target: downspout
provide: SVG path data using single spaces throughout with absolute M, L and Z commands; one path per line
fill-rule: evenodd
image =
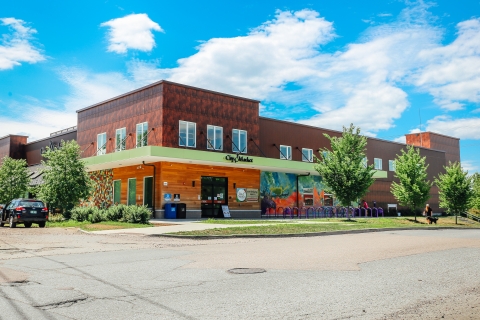
M 310 175 L 310 172 L 306 173 L 308 174 L 301 175 L 297 175 L 296 177 L 296 181 L 297 195 L 297 208 L 299 208 L 299 177 L 304 176 L 305 176 L 305 177 Z
M 155 195 L 156 195 L 155 191 L 156 173 L 156 169 L 155 165 L 151 164 L 146 164 L 145 161 L 142 161 L 143 165 L 148 166 L 154 167 L 153 168 L 153 183 L 152 194 L 153 192 L 152 198 L 153 216 L 153 218 L 155 218 L 155 214 L 156 210 L 155 205 Z

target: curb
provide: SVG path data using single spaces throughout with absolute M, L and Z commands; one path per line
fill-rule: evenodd
M 438 227 L 416 228 L 410 228 L 395 228 L 373 229 L 368 229 L 346 230 L 337 231 L 317 232 L 297 234 L 254 234 L 232 235 L 205 235 L 207 236 L 199 235 L 197 236 L 189 235 L 161 234 L 150 234 L 145 236 L 154 237 L 165 237 L 169 238 L 192 239 L 202 240 L 221 239 L 244 238 L 278 238 L 301 237 L 309 237 L 326 236 L 335 235 L 356 234 L 378 232 L 398 231 L 413 230 L 436 230 L 455 229 L 460 230 L 464 229 L 471 230 L 480 230 L 479 228 L 474 228 L 464 227 L 460 228 L 452 227 Z

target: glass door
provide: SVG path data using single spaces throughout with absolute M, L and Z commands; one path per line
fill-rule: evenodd
M 228 178 L 222 177 L 202 177 L 201 182 L 201 203 L 202 217 L 221 218 L 223 217 L 223 214 L 221 206 L 224 205 L 228 205 Z

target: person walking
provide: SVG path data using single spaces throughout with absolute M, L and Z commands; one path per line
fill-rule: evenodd
M 425 210 L 424 211 L 424 215 L 427 217 L 431 217 L 432 215 L 432 210 L 430 206 L 428 205 L 430 204 L 426 204 Z

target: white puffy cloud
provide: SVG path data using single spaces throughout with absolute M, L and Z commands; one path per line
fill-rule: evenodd
M 45 58 L 40 49 L 36 47 L 32 44 L 33 35 L 37 32 L 36 30 L 27 26 L 23 20 L 12 18 L 0 18 L 2 25 L 9 27 L 11 33 L 2 35 L 0 39 L 0 70 L 12 69 L 15 66 L 19 66 L 22 62 L 33 63 L 45 60 Z
M 426 131 L 430 131 L 462 139 L 480 139 L 480 118 L 476 117 L 468 118 L 453 118 L 449 116 L 441 115 L 427 121 Z
M 457 110 L 465 108 L 463 102 L 480 102 L 480 18 L 467 20 L 457 24 L 458 33 L 456 38 L 452 43 L 445 46 L 440 45 L 435 48 L 422 50 L 419 55 L 419 59 L 423 61 L 425 65 L 418 74 L 414 76 L 414 84 L 429 92 L 435 99 L 434 101 L 442 108 L 446 110 Z
M 164 32 L 158 23 L 155 22 L 150 19 L 147 14 L 131 14 L 124 17 L 110 20 L 101 24 L 102 27 L 109 27 L 108 38 L 109 43 L 108 50 L 109 51 L 117 53 L 125 53 L 130 49 L 148 52 L 152 50 L 155 45 L 154 35 L 153 35 L 152 31 Z

